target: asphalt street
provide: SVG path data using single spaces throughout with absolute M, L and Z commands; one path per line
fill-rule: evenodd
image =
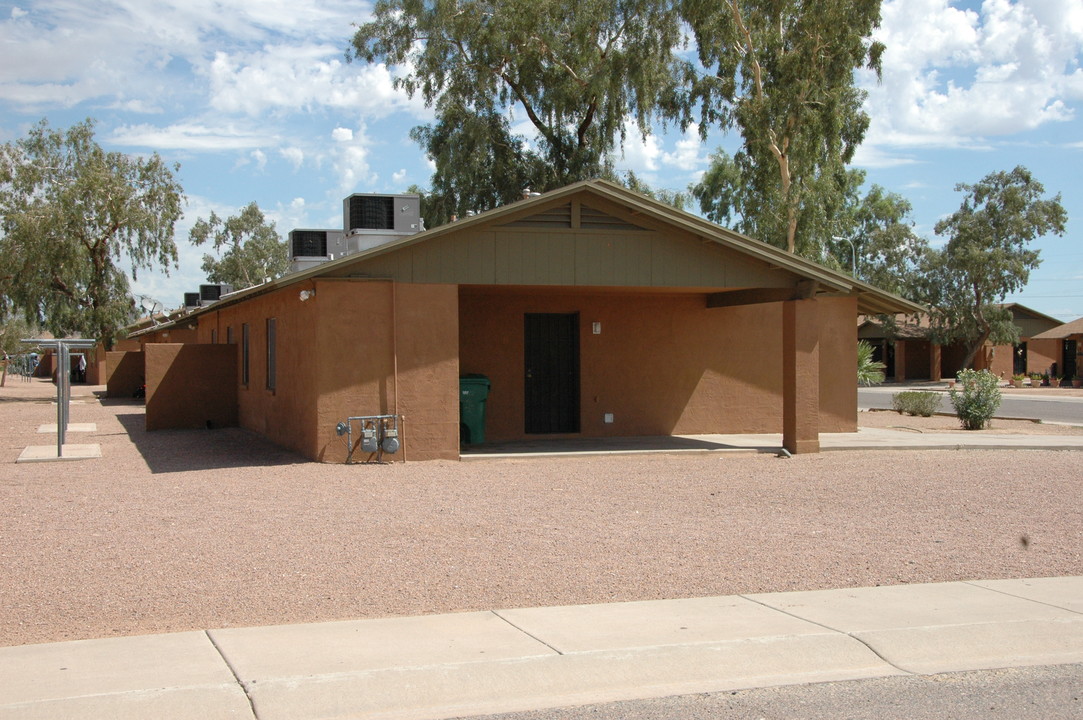
M 939 720 L 946 718 L 981 720 L 1075 720 L 1083 716 L 1083 665 L 1075 664 L 894 677 L 699 694 L 518 713 L 485 716 L 485 720 L 680 720 L 840 720 L 844 719 L 909 720 Z
M 997 413 L 997 417 L 1025 418 L 1058 423 L 1083 424 L 1083 398 L 1077 397 L 1056 398 L 1046 395 L 1031 397 L 1013 394 L 1003 394 L 1000 408 Z M 892 396 L 899 391 L 931 389 L 918 386 L 896 386 L 891 384 L 867 388 L 858 388 L 858 409 L 890 409 L 892 405 Z M 941 391 L 941 412 L 954 413 L 947 392 Z

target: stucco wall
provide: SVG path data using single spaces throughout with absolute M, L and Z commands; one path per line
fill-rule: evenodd
M 819 390 L 820 412 L 820 432 L 857 432 L 857 403 L 856 380 L 857 339 L 852 331 L 857 311 L 856 298 L 835 298 L 822 298 L 817 300 L 820 329 L 819 356 L 820 384 Z
M 311 458 L 315 458 L 317 438 L 315 409 L 317 402 L 316 357 L 322 352 L 317 343 L 317 297 L 301 300 L 299 292 L 313 289 L 310 283 L 259 296 L 240 304 L 200 315 L 198 339 L 210 344 L 211 329 L 217 330 L 217 346 L 233 357 L 232 382 L 236 390 L 239 424 L 263 435 L 278 444 Z M 275 362 L 275 389 L 268 389 L 267 321 L 273 317 L 276 324 Z M 249 330 L 248 383 L 243 383 L 243 328 L 247 323 Z M 230 327 L 233 332 L 233 345 L 227 343 Z
M 107 353 L 107 362 L 108 376 L 106 380 L 107 396 L 113 398 L 131 398 L 136 390 L 143 384 L 145 376 L 144 355 L 143 351 L 112 351 Z
M 233 380 L 235 357 L 228 347 L 220 346 L 189 344 L 151 343 L 144 349 L 147 387 L 146 408 L 146 430 L 189 428 L 217 428 L 237 425 L 236 385 Z
M 460 297 L 460 372 L 486 374 L 493 383 L 487 406 L 486 440 L 493 441 L 524 439 L 524 313 L 580 313 L 581 436 L 618 436 L 782 431 L 781 364 L 782 334 L 780 303 L 708 309 L 703 294 L 583 292 L 532 289 L 502 290 L 464 288 Z M 825 430 L 852 430 L 856 424 L 856 338 L 853 331 L 856 308 L 852 300 L 823 300 L 820 315 L 823 326 L 821 367 L 830 377 L 821 377 L 821 405 Z M 592 323 L 601 322 L 601 334 L 592 334 Z M 613 413 L 614 423 L 604 423 L 605 413 Z
M 316 288 L 319 305 L 318 330 L 321 352 L 317 360 L 319 382 L 318 437 L 316 459 L 341 463 L 346 457 L 345 439 L 336 435 L 335 426 L 349 417 L 385 414 L 402 414 L 405 457 L 410 460 L 451 459 L 458 458 L 458 287 L 451 285 L 400 284 L 383 281 L 345 280 L 318 280 Z
M 1035 372 L 1044 374 L 1051 371 L 1052 365 L 1056 362 L 1058 375 L 1062 373 L 1062 361 L 1061 356 L 1063 348 L 1063 343 L 1061 339 L 1051 340 L 1039 340 L 1029 339 L 1027 343 L 1027 372 Z

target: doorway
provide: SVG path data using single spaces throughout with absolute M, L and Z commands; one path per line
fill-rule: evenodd
M 1070 378 L 1079 374 L 1077 362 L 1077 340 L 1064 340 L 1062 348 L 1062 375 Z
M 579 314 L 525 313 L 525 432 L 529 434 L 556 433 L 578 433 L 580 429 L 580 368 L 579 345 Z

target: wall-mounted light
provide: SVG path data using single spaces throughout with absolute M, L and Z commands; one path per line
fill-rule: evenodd
M 601 335 L 601 322 L 592 322 L 592 331 L 594 335 Z
M 301 290 L 299 293 L 299 298 L 302 302 L 306 301 L 315 296 L 315 290 Z

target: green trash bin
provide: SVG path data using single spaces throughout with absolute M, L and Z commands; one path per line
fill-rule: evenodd
M 486 402 L 491 386 L 490 380 L 484 375 L 472 374 L 460 377 L 460 415 L 461 441 L 465 444 L 477 444 L 484 443 L 485 414 Z

